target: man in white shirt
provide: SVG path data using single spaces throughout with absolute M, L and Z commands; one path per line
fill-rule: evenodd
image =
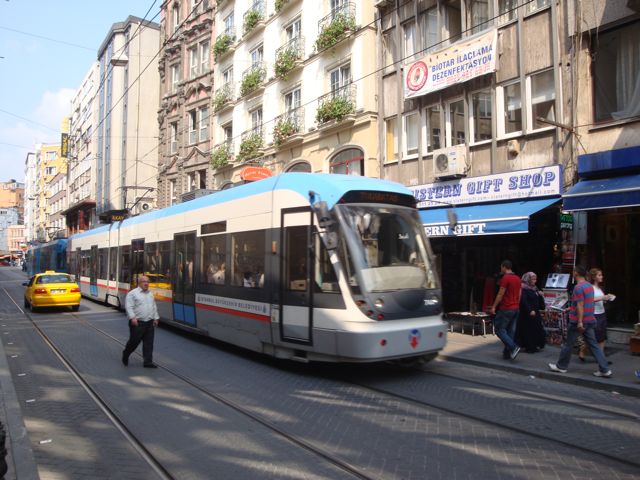
M 147 368 L 157 368 L 152 359 L 155 327 L 158 325 L 159 317 L 155 301 L 153 294 L 149 290 L 149 278 L 141 275 L 138 279 L 138 287 L 132 290 L 127 294 L 125 303 L 127 316 L 129 320 L 130 337 L 122 354 L 122 363 L 127 367 L 129 357 L 141 342 L 143 343 L 143 366 Z

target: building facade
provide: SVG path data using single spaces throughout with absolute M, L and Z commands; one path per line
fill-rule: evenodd
M 36 236 L 37 187 L 37 161 L 39 157 L 39 147 L 37 147 L 35 152 L 30 152 L 26 155 L 25 162 L 25 186 L 24 201 L 25 207 L 24 214 L 25 236 L 27 242 L 34 241 Z
M 0 208 L 16 208 L 18 212 L 19 218 L 18 220 L 21 225 L 24 220 L 24 200 L 25 184 L 12 179 L 5 182 L 0 182 Z
M 13 254 L 17 254 L 21 257 L 25 250 L 26 252 L 26 244 L 25 229 L 24 225 L 16 224 L 18 225 L 11 225 L 7 227 L 7 242 L 9 251 Z
M 52 187 L 55 178 L 60 174 L 66 177 L 67 167 L 67 159 L 61 156 L 61 148 L 60 144 L 42 144 L 36 155 L 36 179 L 34 192 L 29 192 L 29 196 L 35 197 L 34 231 L 35 237 L 33 240 L 44 242 L 49 240 L 49 233 L 55 227 L 50 223 L 51 217 L 51 209 L 49 204 L 49 200 L 54 193 Z
M 47 214 L 46 229 L 48 238 L 63 237 L 67 237 L 66 222 L 66 218 L 63 213 L 67 208 L 67 173 L 66 169 L 57 173 L 50 182 L 47 188 L 47 204 L 46 208 Z
M 0 254 L 6 255 L 10 253 L 9 234 L 9 227 L 11 226 L 18 225 L 18 213 L 17 208 L 0 208 Z
M 97 138 L 97 145 L 95 149 L 96 213 L 104 218 L 108 217 L 109 212 L 126 212 L 135 214 L 154 207 L 155 199 L 157 168 L 158 129 L 156 121 L 158 92 L 157 67 L 157 54 L 159 42 L 159 25 L 130 15 L 124 22 L 114 23 L 98 51 L 99 72 L 97 92 L 98 123 L 92 128 Z

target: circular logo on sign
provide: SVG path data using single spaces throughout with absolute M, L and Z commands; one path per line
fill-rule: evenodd
M 407 79 L 406 81 L 408 89 L 412 91 L 417 91 L 421 89 L 425 84 L 427 80 L 428 76 L 428 68 L 426 64 L 422 61 L 418 61 L 411 66 L 407 75 Z

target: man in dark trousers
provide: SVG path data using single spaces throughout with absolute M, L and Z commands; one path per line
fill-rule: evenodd
M 147 368 L 157 368 L 152 359 L 153 354 L 154 332 L 155 328 L 158 324 L 159 318 L 157 308 L 153 294 L 149 290 L 149 278 L 141 275 L 138 279 L 138 287 L 132 290 L 127 294 L 125 303 L 126 307 L 126 311 L 129 321 L 130 336 L 128 341 L 122 354 L 122 363 L 127 367 L 129 357 L 141 342 L 143 343 L 143 366 Z
M 503 358 L 514 360 L 518 355 L 520 348 L 514 341 L 516 327 L 519 310 L 521 291 L 521 281 L 519 277 L 513 273 L 511 260 L 504 260 L 501 264 L 501 271 L 503 275 L 499 283 L 499 290 L 493 303 L 488 312 L 495 315 L 494 323 L 496 334 L 504 344 L 503 354 Z

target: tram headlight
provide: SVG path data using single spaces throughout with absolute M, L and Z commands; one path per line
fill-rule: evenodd
M 381 309 L 384 307 L 384 301 L 381 299 L 379 298 L 375 300 L 374 305 L 376 308 L 380 310 Z

